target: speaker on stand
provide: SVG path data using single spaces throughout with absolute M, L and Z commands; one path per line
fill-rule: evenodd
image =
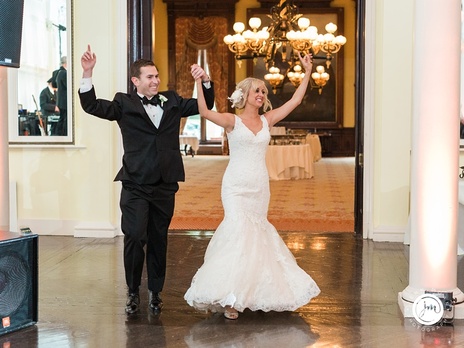
M 14 233 L 0 231 L 0 335 L 37 323 L 37 235 L 31 235 L 24 237 Z M 20 64 L 24 0 L 0 0 L 0 67 L 20 68 Z M 8 173 L 8 120 L 8 103 L 5 83 L 0 83 L 0 104 L 4 104 L 0 108 L 0 139 L 0 162 L 2 162 L 2 168 L 0 172 L 0 206 L 8 206 L 9 198 Z M 0 82 L 6 74 L 1 70 Z
M 15 331 L 36 324 L 38 319 L 38 236 L 33 234 L 25 235 L 17 233 L 7 232 L 0 231 L 0 335 Z
M 20 67 L 21 44 L 22 38 L 23 11 L 24 7 L 24 0 L 0 0 L 0 66 L 4 66 L 16 68 Z

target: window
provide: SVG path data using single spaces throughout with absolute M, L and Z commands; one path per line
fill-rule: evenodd
M 206 140 L 206 142 L 221 142 L 223 134 L 223 128 L 219 126 L 208 120 L 203 119 L 198 115 L 188 117 L 186 124 L 183 130 L 183 135 L 197 136 L 198 139 L 202 140 Z M 204 68 L 205 71 L 208 75 L 209 73 L 206 50 L 198 50 L 198 58 L 197 63 Z M 193 97 L 196 98 L 197 94 L 196 83 L 193 92 Z M 217 110 L 214 106 L 212 110 Z M 204 128 L 204 134 L 201 133 Z

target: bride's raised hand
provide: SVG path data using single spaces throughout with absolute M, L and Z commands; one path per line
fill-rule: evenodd
M 298 54 L 299 58 L 303 68 L 304 68 L 307 73 L 311 72 L 313 64 L 313 59 L 312 54 L 309 53 L 303 56 L 301 51 L 299 51 Z
M 202 79 L 203 81 L 204 76 L 206 76 L 205 72 L 202 67 L 201 68 L 198 64 L 195 64 L 191 65 L 191 73 L 194 80 Z

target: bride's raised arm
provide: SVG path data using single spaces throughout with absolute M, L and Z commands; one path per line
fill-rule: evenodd
M 234 127 L 235 123 L 235 118 L 233 114 L 229 113 L 221 113 L 208 109 L 206 103 L 203 92 L 202 83 L 203 83 L 201 77 L 203 73 L 203 69 L 196 64 L 191 66 L 191 72 L 194 79 L 197 85 L 197 99 L 200 115 L 202 117 L 209 120 L 217 125 L 222 127 L 228 132 L 232 131 Z
M 287 116 L 299 105 L 300 105 L 306 93 L 307 87 L 309 83 L 311 74 L 312 66 L 312 56 L 308 54 L 302 57 L 301 52 L 298 52 L 299 58 L 302 65 L 305 70 L 305 74 L 299 86 L 295 91 L 290 100 L 278 108 L 272 110 L 266 113 L 266 117 L 268 121 L 270 127 L 271 127 L 283 119 Z

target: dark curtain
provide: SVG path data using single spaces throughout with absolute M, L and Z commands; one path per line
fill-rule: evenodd
M 227 22 L 226 18 L 220 17 L 205 17 L 201 19 L 192 17 L 180 17 L 175 20 L 176 40 L 176 89 L 180 95 L 187 96 L 191 96 L 193 92 L 194 82 L 190 73 L 190 66 L 197 62 L 198 54 L 198 50 L 206 50 L 210 76 L 215 83 L 216 107 L 219 112 L 227 112 L 227 99 L 228 93 L 227 88 L 228 78 L 228 57 L 229 51 L 222 38 L 227 34 Z M 180 129 L 181 134 L 187 120 L 185 118 Z

